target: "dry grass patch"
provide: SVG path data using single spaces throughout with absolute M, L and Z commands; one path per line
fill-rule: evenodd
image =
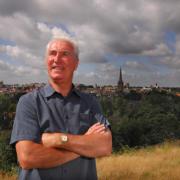
M 102 158 L 97 160 L 97 164 L 99 180 L 180 180 L 180 146 L 179 142 L 175 143 L 166 143 L 160 146 L 152 147 L 131 152 L 120 155 L 113 155 L 109 157 Z
M 15 175 L 11 176 L 13 175 L 8 175 L 1 173 L 0 176 L 0 180 L 17 180 L 17 176 Z

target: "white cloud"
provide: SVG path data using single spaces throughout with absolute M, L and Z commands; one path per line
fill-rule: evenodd
M 142 54 L 148 56 L 168 56 L 173 54 L 173 53 L 168 47 L 166 44 L 160 43 L 162 44 L 157 44 L 154 49 L 148 50 L 143 51 Z
M 3 71 L 8 71 L 13 69 L 12 65 L 9 64 L 4 62 L 5 61 L 0 60 L 0 70 Z
M 0 46 L 0 52 L 2 52 L 6 54 L 12 58 L 14 62 L 15 61 L 20 61 L 22 64 L 37 68 L 41 69 L 44 68 L 44 64 L 45 64 L 43 60 L 40 57 L 36 57 L 36 56 L 28 52 L 28 50 L 26 49 L 21 48 L 17 46 L 9 46 L 11 45 L 3 46 L 4 45 Z
M 176 69 L 180 69 L 180 56 L 167 56 L 169 57 L 165 57 L 160 60 L 161 64 L 166 66 L 170 68 L 175 70 Z
M 147 71 L 152 71 L 150 67 L 144 63 L 135 61 L 127 61 L 125 62 L 123 67 L 130 70 L 133 69 L 133 72 L 135 70 L 149 72 Z
M 43 71 L 41 71 L 38 69 L 33 68 L 24 66 L 17 66 L 7 63 L 2 60 L 0 60 L 0 77 L 3 78 L 5 78 L 7 83 L 12 83 L 10 84 L 19 83 L 27 83 L 34 82 L 35 79 L 37 79 L 37 76 L 43 76 L 39 78 L 39 81 L 42 82 L 42 81 L 46 82 L 47 76 L 46 78 L 46 73 Z M 5 79 L 1 79 L 3 80 Z

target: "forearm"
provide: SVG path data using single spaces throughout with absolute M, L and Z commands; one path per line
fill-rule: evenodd
M 110 135 L 108 134 L 93 134 L 89 135 L 68 135 L 68 139 L 69 139 L 68 143 L 63 144 L 58 147 L 74 152 L 83 156 L 90 157 L 97 157 L 106 156 L 110 154 L 112 150 L 112 139 Z
M 19 162 L 21 167 L 25 169 L 40 168 L 51 168 L 60 165 L 77 158 L 80 156 L 74 153 L 66 150 L 45 147 L 41 144 L 38 144 L 31 141 L 21 141 L 16 144 L 16 148 L 18 159 Z
M 68 138 L 68 142 L 67 142 L 63 144 L 60 143 L 60 136 L 63 134 L 59 133 L 55 133 L 48 135 L 48 142 L 52 142 L 52 144 L 48 143 L 51 147 L 54 147 L 63 149 L 71 151 L 78 154 L 82 156 L 91 157 L 96 157 L 105 156 L 110 154 L 112 150 L 112 139 L 110 130 L 107 130 L 105 133 L 101 134 L 97 134 L 81 135 L 77 135 L 67 134 Z M 45 146 L 47 145 L 45 144 L 44 144 Z

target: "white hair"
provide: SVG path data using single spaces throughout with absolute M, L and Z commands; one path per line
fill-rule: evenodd
M 77 58 L 79 59 L 79 48 L 76 41 L 72 38 L 70 37 L 53 37 L 48 43 L 46 47 L 46 57 L 48 52 L 48 51 L 51 44 L 53 42 L 57 40 L 60 41 L 64 41 L 69 43 L 73 46 L 74 52 Z

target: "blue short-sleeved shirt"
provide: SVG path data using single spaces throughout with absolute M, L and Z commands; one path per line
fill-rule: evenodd
M 102 114 L 100 106 L 95 97 L 88 94 L 83 93 L 73 88 L 67 97 L 63 97 L 60 93 L 57 93 L 49 84 L 39 89 L 26 94 L 21 97 L 18 103 L 10 143 L 13 144 L 21 140 L 30 140 L 40 144 L 41 134 L 45 132 L 60 132 L 74 134 L 84 134 L 89 128 L 91 126 L 98 121 L 105 124 L 105 126 L 109 126 L 109 122 L 107 120 Z M 97 178 L 95 159 L 93 158 L 80 157 L 78 158 L 53 168 L 43 169 L 34 169 L 28 170 L 20 169 L 19 179 L 24 180 L 67 180 L 96 180 Z

